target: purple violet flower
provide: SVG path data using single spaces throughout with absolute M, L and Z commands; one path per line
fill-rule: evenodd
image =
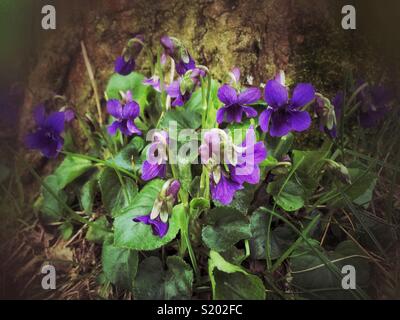
M 210 187 L 211 195 L 213 199 L 218 201 L 224 205 L 229 205 L 233 200 L 234 196 L 236 192 L 243 189 L 243 185 L 238 182 L 234 181 L 229 175 L 229 174 L 224 171 L 220 168 L 221 172 L 218 176 L 212 173 L 210 177 Z
M 25 142 L 28 148 L 33 149 L 38 149 L 45 157 L 50 158 L 54 158 L 58 155 L 61 150 L 63 146 L 64 140 L 61 135 L 64 130 L 65 118 L 65 112 L 55 112 L 51 113 L 48 117 L 46 117 L 44 105 L 40 105 L 35 108 L 34 113 L 34 119 L 36 123 L 37 128 L 33 133 L 29 134 L 25 137 Z
M 169 179 L 163 186 L 159 194 L 154 203 L 151 213 L 147 215 L 136 217 L 132 221 L 137 222 L 143 223 L 152 227 L 153 234 L 162 238 L 167 234 L 169 227 L 168 220 L 170 215 L 172 211 L 173 206 L 177 200 L 179 189 L 180 191 L 180 182 L 177 180 Z
M 143 48 L 144 36 L 140 34 L 129 40 L 126 46 L 123 51 L 122 55 L 118 57 L 115 62 L 115 69 L 114 67 L 115 72 L 121 75 L 125 76 L 130 74 L 134 70 L 136 65 L 135 60 Z
M 144 85 L 148 85 L 152 87 L 154 87 L 152 88 L 158 92 L 161 92 L 160 81 L 159 77 L 155 75 L 150 78 L 144 80 L 143 83 Z
M 241 73 L 239 68 L 237 67 L 234 67 L 230 73 L 231 78 L 230 85 L 234 85 L 240 82 Z
M 204 140 L 199 150 L 203 164 L 208 165 L 210 172 L 210 189 L 212 198 L 220 202 L 225 206 L 231 203 L 236 192 L 242 189 L 245 182 L 252 184 L 257 184 L 260 179 L 260 172 L 259 165 L 265 158 L 267 153 L 263 142 L 256 142 L 255 133 L 253 127 L 250 127 L 242 144 L 238 146 L 234 145 L 225 132 L 219 129 L 212 129 L 204 135 Z M 221 151 L 228 153 L 221 156 Z M 221 162 L 221 158 L 225 162 L 226 166 Z
M 189 54 L 188 58 L 188 62 L 186 63 L 181 59 L 176 62 L 176 72 L 180 75 L 184 75 L 187 71 L 195 69 L 196 65 L 195 61 Z
M 181 44 L 179 40 L 165 35 L 161 38 L 160 42 L 164 49 L 164 52 L 162 60 L 165 60 L 166 55 L 171 57 L 175 62 L 175 68 L 177 73 L 182 77 L 187 71 L 195 69 L 196 64 L 194 60 L 187 51 L 185 47 Z
M 259 121 L 260 127 L 265 132 L 269 131 L 271 136 L 280 137 L 287 135 L 290 131 L 298 131 L 300 132 L 308 129 L 311 124 L 311 117 L 307 111 L 301 111 L 301 109 L 315 98 L 315 90 L 311 84 L 303 83 L 298 84 L 294 89 L 292 98 L 289 100 L 288 90 L 282 83 L 284 78 L 281 73 L 278 78 L 268 81 L 267 86 L 266 84 L 264 97 L 268 105 L 267 109 L 260 114 Z M 271 127 L 269 127 L 271 121 Z
M 253 127 L 251 126 L 248 130 L 246 134 L 245 140 L 243 140 L 241 147 L 238 151 L 237 165 L 229 165 L 229 170 L 230 170 L 232 179 L 237 182 L 242 184 L 246 182 L 250 184 L 255 184 L 259 183 L 260 179 L 260 170 L 259 165 L 267 156 L 267 151 L 263 142 L 257 142 L 255 132 Z
M 384 117 L 389 110 L 389 104 L 392 99 L 392 94 L 382 86 L 376 85 L 377 86 L 368 87 L 361 91 L 357 97 L 357 101 L 361 103 L 361 108 L 359 116 L 361 126 L 365 128 L 369 128 L 376 127 L 379 123 Z
M 119 74 L 125 76 L 129 75 L 130 73 L 134 71 L 135 67 L 136 64 L 134 59 L 132 58 L 130 58 L 126 59 L 125 57 L 121 56 L 119 56 L 115 61 L 114 71 Z
M 115 99 L 111 99 L 107 101 L 107 109 L 108 113 L 116 119 L 108 128 L 109 135 L 115 135 L 118 129 L 123 135 L 128 136 L 135 134 L 141 135 L 141 131 L 137 128 L 134 122 L 135 118 L 139 116 L 140 111 L 140 107 L 138 103 L 133 100 L 131 92 L 127 91 L 125 95 L 124 93 L 122 104 L 120 100 Z
M 240 123 L 242 120 L 242 116 L 244 112 L 248 118 L 252 118 L 257 116 L 257 111 L 253 108 L 246 105 L 248 105 L 256 102 L 260 99 L 261 95 L 259 89 L 254 87 L 246 90 L 238 94 L 234 88 L 227 84 L 224 84 L 218 91 L 218 97 L 220 101 L 224 103 L 224 106 L 219 109 L 217 113 L 217 122 L 220 124 L 225 121 L 229 123 L 235 122 Z
M 154 134 L 153 141 L 149 147 L 147 154 L 147 159 L 143 162 L 142 167 L 142 173 L 141 177 L 144 181 L 148 181 L 153 179 L 157 177 L 160 178 L 165 178 L 166 174 L 168 155 L 167 152 L 169 140 L 167 131 L 162 131 Z
M 333 109 L 329 102 L 324 99 L 327 99 L 316 95 L 315 111 L 319 118 L 319 128 L 321 132 L 324 132 L 329 135 L 332 139 L 336 139 L 338 135 L 337 128 L 339 124 L 340 119 L 344 101 L 344 95 L 343 91 L 339 91 L 336 95 L 332 101 Z
M 189 71 L 182 77 L 177 80 L 172 82 L 166 89 L 168 95 L 173 99 L 171 105 L 173 107 L 183 106 L 191 97 L 193 92 L 194 88 L 200 84 L 200 78 L 205 76 L 205 71 L 197 68 Z
M 143 215 L 145 216 L 140 216 L 133 219 L 134 222 L 140 222 L 151 226 L 153 231 L 153 234 L 162 238 L 167 234 L 169 227 L 168 223 L 164 223 L 158 216 L 156 219 L 152 219 L 151 220 L 150 215 Z

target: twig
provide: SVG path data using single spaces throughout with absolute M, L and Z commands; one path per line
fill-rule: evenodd
M 97 84 L 96 84 L 93 72 L 87 52 L 84 44 L 82 40 L 81 43 L 82 52 L 85 64 L 89 77 L 93 89 L 98 115 L 98 120 L 100 125 L 102 125 L 102 115 L 100 101 L 98 93 Z

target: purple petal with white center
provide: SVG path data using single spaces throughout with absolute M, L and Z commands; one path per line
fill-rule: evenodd
M 270 119 L 273 112 L 273 109 L 269 107 L 261 113 L 259 119 L 259 125 L 263 132 L 268 132 Z
M 236 103 L 237 98 L 237 94 L 235 89 L 230 86 L 226 84 L 219 88 L 218 93 L 218 99 L 226 105 L 230 105 Z
M 115 99 L 111 99 L 107 101 L 107 112 L 115 118 L 117 119 L 121 119 L 123 118 L 122 113 L 122 106 L 119 100 Z
M 275 109 L 280 107 L 284 105 L 288 102 L 288 91 L 286 87 L 281 84 L 277 81 L 273 80 L 269 80 L 265 88 L 264 97 L 264 98 L 268 105 Z
M 311 102 L 315 97 L 315 91 L 314 87 L 310 84 L 304 83 L 300 83 L 294 89 L 290 107 L 296 109 L 300 108 L 306 105 Z
M 142 167 L 142 174 L 141 178 L 145 181 L 148 181 L 153 179 L 157 177 L 161 178 L 165 178 L 166 172 L 166 164 L 156 164 L 158 163 L 152 164 L 147 160 L 143 162 Z
M 257 102 L 261 97 L 261 93 L 259 89 L 254 87 L 252 88 L 246 89 L 246 90 L 240 93 L 237 99 L 236 103 L 242 105 L 247 104 L 251 104 Z

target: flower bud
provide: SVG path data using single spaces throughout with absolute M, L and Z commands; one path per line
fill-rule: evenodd
M 335 177 L 336 177 L 342 182 L 346 184 L 351 184 L 351 178 L 348 169 L 342 164 L 334 161 L 330 159 L 326 159 L 326 167 L 329 171 L 333 173 Z
M 178 194 L 181 186 L 180 182 L 177 180 L 173 180 L 169 185 L 168 190 L 167 188 L 166 195 L 167 197 L 172 196 L 175 201 L 176 201 L 177 197 Z

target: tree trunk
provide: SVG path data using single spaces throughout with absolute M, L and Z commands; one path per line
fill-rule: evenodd
M 80 41 L 85 44 L 95 75 L 100 94 L 104 91 L 108 79 L 113 72 L 113 64 L 128 39 L 135 33 L 144 33 L 148 45 L 155 50 L 162 35 L 167 34 L 181 39 L 199 64 L 206 65 L 214 77 L 220 80 L 226 79 L 226 75 L 235 65 L 242 70 L 243 79 L 258 85 L 267 81 L 280 69 L 285 70 L 289 83 L 296 81 L 312 82 L 319 90 L 333 94 L 342 84 L 346 73 L 350 70 L 373 72 L 368 67 L 378 65 L 376 55 L 365 49 L 359 50 L 360 42 L 353 31 L 346 31 L 341 28 L 341 8 L 336 1 L 304 0 L 257 0 L 189 1 L 176 0 L 164 1 L 134 0 L 120 0 L 116 1 L 98 0 L 89 2 L 75 1 L 68 2 L 68 8 L 65 1 L 55 2 L 58 18 L 56 31 L 41 31 L 35 35 L 36 45 L 34 64 L 27 78 L 25 96 L 19 119 L 18 130 L 20 142 L 32 124 L 32 108 L 55 95 L 64 95 L 81 115 L 90 110 L 95 110 L 95 101 L 81 51 Z M 146 57 L 143 53 L 137 62 L 139 70 L 150 75 L 148 66 L 144 62 Z M 39 154 L 29 153 L 29 161 L 35 165 L 44 164 Z M 33 11 L 40 14 L 41 4 L 37 3 Z M 40 25 L 40 17 L 36 16 L 34 24 Z

